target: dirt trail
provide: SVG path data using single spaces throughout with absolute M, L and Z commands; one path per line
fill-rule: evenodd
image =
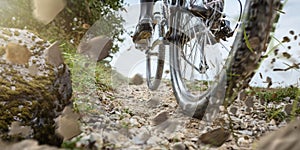
M 123 84 L 116 87 L 114 92 L 105 92 L 97 91 L 98 97 L 84 97 L 84 101 L 77 101 L 78 108 L 81 116 L 81 125 L 82 133 L 70 141 L 66 141 L 69 148 L 88 149 L 99 149 L 152 150 L 170 149 L 173 150 L 189 150 L 208 149 L 212 150 L 217 149 L 221 150 L 236 149 L 255 149 L 261 136 L 278 129 L 286 125 L 286 121 L 278 122 L 274 120 L 266 121 L 266 113 L 264 107 L 261 103 L 262 101 L 252 96 L 241 93 L 236 101 L 227 109 L 229 113 L 225 113 L 225 109 L 220 106 L 220 115 L 212 122 L 207 122 L 191 118 L 182 114 L 172 93 L 172 89 L 169 82 L 163 82 L 157 92 L 150 92 L 145 83 L 141 85 L 133 85 Z M 38 147 L 37 142 L 33 141 L 24 141 L 13 146 L 21 146 L 28 142 L 27 146 Z M 288 134 L 282 134 L 280 140 L 290 139 L 296 141 Z M 278 142 L 282 146 L 289 146 L 289 142 Z M 285 103 L 289 101 L 286 96 Z M 271 144 L 274 137 L 271 137 Z M 50 147 L 48 149 L 57 149 Z
M 77 142 L 77 146 L 102 148 L 111 149 L 177 149 L 175 150 L 187 149 L 191 150 L 196 149 L 253 149 L 252 143 L 265 132 L 275 130 L 279 127 L 285 125 L 285 122 L 278 125 L 272 122 L 268 123 L 263 120 L 264 115 L 258 115 L 263 111 L 258 99 L 251 97 L 251 104 L 245 104 L 245 102 L 239 100 L 229 108 L 232 122 L 229 121 L 228 114 L 224 113 L 224 108 L 221 107 L 220 117 L 213 122 L 208 122 L 202 121 L 185 116 L 178 107 L 169 82 L 163 82 L 157 92 L 149 91 L 145 83 L 141 85 L 132 85 L 124 84 L 117 87 L 113 93 L 103 93 L 101 100 L 97 100 L 90 103 L 94 105 L 91 110 L 84 112 L 82 121 L 84 132 L 80 135 L 81 139 Z M 212 142 L 216 144 L 222 144 L 222 146 L 216 147 L 202 143 L 212 138 Z M 232 124 L 233 134 L 229 129 Z M 214 130 L 224 126 L 224 129 Z M 205 132 L 211 132 L 205 136 Z M 224 144 L 219 142 L 225 140 Z M 251 105 L 251 108 L 246 105 Z

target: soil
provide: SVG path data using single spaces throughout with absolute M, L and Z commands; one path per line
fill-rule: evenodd
M 90 110 L 83 112 L 82 123 L 83 134 L 79 135 L 80 139 L 74 140 L 76 147 L 86 148 L 107 149 L 173 149 L 177 150 L 186 149 L 190 150 L 195 149 L 254 149 L 261 136 L 267 133 L 278 129 L 286 125 L 287 121 L 278 121 L 274 119 L 268 120 L 266 116 L 265 105 L 263 102 L 254 96 L 248 95 L 242 92 L 232 105 L 226 109 L 222 105 L 220 108 L 220 114 L 214 121 L 210 122 L 200 120 L 189 117 L 183 114 L 178 106 L 175 98 L 173 95 L 171 85 L 169 81 L 163 81 L 157 91 L 149 91 L 145 82 L 141 85 L 123 84 L 117 87 L 114 92 L 100 93 L 101 98 L 94 101 L 90 101 L 90 105 L 95 105 Z M 283 102 L 282 106 L 287 105 Z

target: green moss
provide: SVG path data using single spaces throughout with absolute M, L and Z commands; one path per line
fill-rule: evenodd
M 36 139 L 41 143 L 45 143 L 55 145 L 60 144 L 62 139 L 55 134 L 55 126 L 53 126 L 55 123 L 53 119 L 57 117 L 55 113 L 57 111 L 62 111 L 67 102 L 63 101 L 57 102 L 63 106 L 56 106 L 57 104 L 56 100 L 60 100 L 55 96 L 56 94 L 57 87 L 49 88 L 53 86 L 53 82 L 57 74 L 53 71 L 47 76 L 33 76 L 33 80 L 29 81 L 25 80 L 26 77 L 23 77 L 22 73 L 19 72 L 13 69 L 4 69 L 5 74 L 1 74 L 0 79 L 0 84 L 5 86 L 1 86 L 0 97 L 0 118 L 0 139 L 7 141 L 12 141 L 19 140 L 24 138 L 19 135 L 13 136 L 8 135 L 8 128 L 13 121 L 21 121 L 22 125 L 30 126 L 34 130 L 34 134 L 29 137 Z M 4 77 L 10 76 L 12 77 L 9 81 Z M 10 86 L 15 86 L 15 90 L 11 90 Z M 47 66 L 48 69 L 53 69 L 51 66 Z
M 45 43 L 45 41 L 40 40 L 42 41 L 37 41 L 36 44 L 41 45 Z
M 35 36 L 33 36 L 31 37 L 32 41 L 35 41 L 37 37 Z

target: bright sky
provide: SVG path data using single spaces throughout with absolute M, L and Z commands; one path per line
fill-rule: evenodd
M 292 59 L 287 60 L 281 56 L 279 60 L 275 63 L 271 65 L 272 58 L 276 57 L 271 52 L 271 56 L 265 59 L 258 72 L 262 74 L 263 78 L 261 79 L 257 73 L 251 83 L 254 86 L 264 86 L 268 85 L 264 82 L 268 76 L 272 78 L 274 87 L 281 86 L 285 86 L 294 85 L 299 86 L 300 80 L 300 70 L 293 70 L 285 72 L 274 72 L 273 69 L 278 67 L 283 68 L 287 68 L 287 64 L 299 63 L 300 57 L 300 34 L 298 40 L 292 42 L 279 47 L 280 53 L 286 51 L 292 55 Z M 117 64 L 115 67 L 122 72 L 127 72 L 129 77 L 134 74 L 133 72 L 145 73 L 145 57 L 141 51 L 135 50 L 131 50 L 129 51 L 127 50 L 135 46 L 132 44 L 131 39 L 128 39 L 127 43 L 124 48 L 120 53 L 116 55 L 118 57 L 113 62 Z M 297 35 L 300 33 L 300 26 L 299 28 L 300 20 L 298 14 L 299 14 L 300 4 L 300 0 L 289 0 L 283 10 L 286 14 L 281 14 L 280 20 L 276 30 L 275 37 L 280 40 L 285 36 L 290 36 L 292 40 L 294 38 L 289 33 L 290 30 L 294 30 Z M 133 30 L 137 22 L 137 19 L 139 14 L 139 10 L 138 6 L 139 0 L 124 0 L 131 5 L 128 8 L 129 13 L 127 14 L 126 25 Z M 237 0 L 225 0 L 225 14 L 232 18 L 237 18 L 239 11 L 239 4 Z M 277 45 L 279 42 L 274 41 L 272 45 Z M 123 65 L 118 66 L 118 62 L 127 62 L 125 63 L 120 63 Z M 288 46 L 292 46 L 291 50 L 287 49 Z M 246 0 L 242 0 L 243 4 Z M 168 68 L 168 65 L 164 68 Z

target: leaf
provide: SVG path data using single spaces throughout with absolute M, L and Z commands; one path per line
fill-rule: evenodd
M 254 51 L 252 48 L 248 38 L 248 36 L 245 29 L 244 30 L 244 37 L 246 44 L 246 45 L 251 52 L 253 53 Z

